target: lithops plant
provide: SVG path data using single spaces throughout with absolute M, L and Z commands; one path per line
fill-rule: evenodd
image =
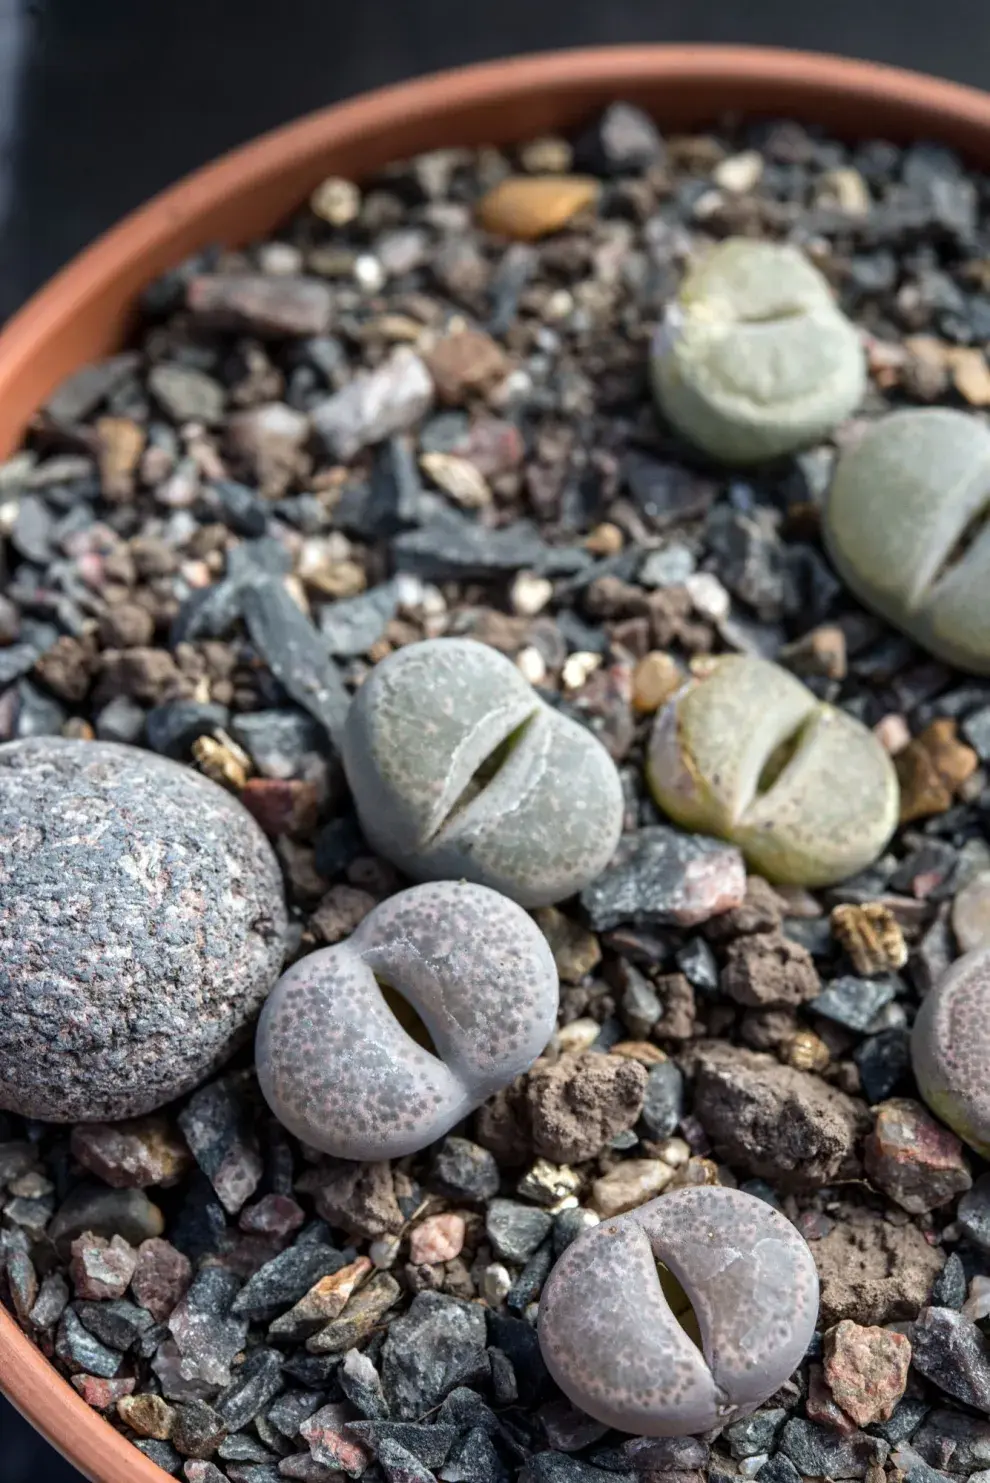
M 865 357 L 857 330 L 838 308 L 825 278 L 795 247 L 739 238 L 724 241 L 688 272 L 654 338 L 650 371 L 658 403 L 666 418 L 694 444 L 722 462 L 742 464 L 771 459 L 823 438 L 858 406 L 866 386 Z
M 569 1246 L 550 1274 L 540 1301 L 538 1326 L 541 1349 L 551 1375 L 573 1403 L 607 1426 L 648 1436 L 675 1436 L 702 1433 L 747 1415 L 785 1382 L 803 1357 L 814 1331 L 818 1309 L 818 1275 L 807 1245 L 790 1222 L 769 1205 L 740 1191 L 715 1186 L 681 1188 L 592 1229 Z M 701 1345 L 692 1341 L 667 1299 L 668 1274 L 672 1274 L 692 1306 Z
M 911 1044 L 913 1066 L 919 1090 L 933 1112 L 984 1158 L 990 1158 L 990 972 L 990 949 L 980 949 L 959 958 L 923 1000 L 913 1028 Z
M 975 673 L 990 673 L 990 525 L 985 518 L 990 507 L 990 429 L 973 417 L 948 408 L 898 410 L 878 420 L 839 459 L 827 502 L 824 532 L 829 555 L 841 576 L 861 600 L 942 659 Z
M 529 916 L 511 900 L 481 885 L 449 881 L 423 884 L 399 893 L 375 908 L 346 942 L 305 956 L 282 976 L 265 1005 L 255 1038 L 258 1078 L 268 1103 L 284 1125 L 306 1143 L 342 1158 L 380 1161 L 417 1151 L 443 1135 L 461 1118 L 530 1065 L 545 1047 L 555 1027 L 559 989 L 557 973 L 547 940 Z M 382 983 L 401 995 L 421 1017 L 436 1050 L 426 1049 L 407 1032 L 385 1000 Z
M 546 705 L 510 661 L 488 646 L 466 639 L 439 639 L 403 647 L 376 666 L 355 697 L 347 717 L 342 750 L 345 769 L 365 835 L 374 848 L 414 879 L 463 878 L 493 887 L 526 907 L 550 904 L 571 895 L 595 878 L 610 860 L 622 831 L 623 797 L 617 770 L 604 748 L 588 730 Z
M 650 738 L 646 771 L 648 784 L 660 806 L 678 823 L 689 830 L 715 835 L 738 844 L 754 869 L 772 881 L 810 886 L 830 885 L 864 868 L 880 854 L 897 824 L 899 799 L 897 777 L 888 755 L 871 731 L 844 712 L 821 702 L 791 674 L 768 661 L 732 655 L 719 661 L 707 678 L 687 684 L 658 715 Z

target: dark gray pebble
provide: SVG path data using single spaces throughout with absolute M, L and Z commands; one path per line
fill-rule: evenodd
M 0 954 L 6 971 L 0 993 L 0 1104 L 37 1118 L 92 1121 L 147 1112 L 200 1082 L 241 1043 L 281 967 L 286 923 L 280 869 L 269 844 L 249 813 L 229 794 L 189 769 L 128 747 L 58 739 L 0 746 L 0 868 L 17 911 L 0 909 Z
M 277 1350 L 261 1346 L 251 1352 L 243 1364 L 235 1370 L 232 1382 L 214 1401 L 216 1410 L 226 1423 L 228 1430 L 237 1431 L 247 1426 L 264 1406 L 274 1399 L 283 1387 L 281 1376 L 283 1357 Z
M 910 1063 L 909 1034 L 902 1028 L 892 1028 L 878 1033 L 865 1040 L 853 1050 L 853 1058 L 859 1070 L 864 1095 L 871 1104 L 887 1099 L 895 1092 L 907 1075 Z
M 319 627 L 331 656 L 342 659 L 362 656 L 381 638 L 398 607 L 399 591 L 397 582 L 386 582 L 354 597 L 325 605 L 320 612 Z
M 475 1381 L 488 1370 L 485 1354 L 486 1333 L 484 1311 L 477 1306 L 436 1292 L 417 1293 L 407 1313 L 392 1323 L 382 1350 L 381 1372 L 384 1392 L 396 1419 L 419 1419 L 434 1407 L 454 1387 Z
M 951 1252 L 941 1271 L 936 1278 L 932 1288 L 931 1299 L 932 1306 L 943 1307 L 959 1310 L 965 1301 L 968 1287 L 966 1273 L 961 1258 L 957 1252 Z M 990 1225 L 986 1234 L 990 1237 Z M 986 1212 L 990 1218 L 990 1209 Z
M 898 1404 L 888 1420 L 871 1426 L 870 1431 L 881 1437 L 892 1445 L 896 1446 L 912 1437 L 931 1408 L 927 1402 L 916 1397 L 905 1396 Z
M 347 1423 L 347 1431 L 358 1437 L 376 1451 L 386 1442 L 396 1443 L 426 1467 L 434 1471 L 442 1466 L 458 1434 L 457 1428 L 450 1425 L 365 1420 Z
M 226 707 L 213 703 L 199 703 L 191 701 L 172 701 L 153 707 L 148 713 L 145 721 L 147 742 L 154 752 L 179 760 L 187 760 L 193 743 L 200 736 L 211 735 L 216 728 L 226 729 L 229 719 L 229 713 Z
M 719 971 L 717 961 L 713 950 L 706 940 L 700 937 L 693 937 L 678 950 L 675 957 L 678 968 L 686 976 L 693 987 L 704 993 L 716 995 L 719 991 Z
M 668 1060 L 650 1068 L 648 1075 L 640 1121 L 647 1136 L 654 1140 L 660 1141 L 673 1135 L 683 1115 L 684 1107 L 684 1076 L 674 1061 Z
M 581 902 L 593 931 L 606 931 L 622 923 L 690 926 L 705 920 L 717 912 L 740 903 L 746 886 L 741 854 L 734 847 L 703 836 L 685 834 L 667 826 L 653 826 L 623 837 L 612 864 L 581 893 Z
M 831 981 L 821 993 L 805 1007 L 854 1031 L 866 1031 L 882 1008 L 893 1000 L 897 991 L 897 980 L 890 975 L 869 979 L 863 979 L 850 975 L 844 975 Z
M 529 1258 L 549 1233 L 553 1222 L 552 1216 L 538 1208 L 507 1199 L 493 1198 L 489 1204 L 486 1215 L 486 1232 L 497 1257 L 511 1263 L 523 1263 Z
M 234 717 L 231 722 L 231 735 L 249 754 L 259 773 L 265 777 L 284 780 L 301 776 L 309 758 L 324 755 L 328 749 L 324 731 L 305 711 L 285 709 L 259 711 Z
M 298 1436 L 300 1424 L 326 1403 L 326 1396 L 319 1391 L 301 1390 L 291 1390 L 285 1392 L 269 1405 L 266 1414 L 267 1422 L 291 1442 Z M 265 1461 L 265 1457 L 254 1460 Z
M 409 1451 L 394 1439 L 384 1438 L 380 1444 L 378 1450 L 378 1460 L 384 1474 L 389 1483 L 433 1483 L 433 1474 Z
M 74 1372 L 81 1372 L 104 1378 L 113 1378 L 118 1374 L 122 1361 L 122 1353 L 105 1345 L 84 1327 L 71 1305 L 64 1310 L 59 1322 L 55 1345 L 55 1354 Z
M 297 605 L 281 581 L 264 577 L 245 587 L 241 604 L 251 641 L 290 697 L 318 720 L 333 738 L 340 733 L 349 704 L 349 697 L 341 678 L 314 626 Z
M 442 1483 L 504 1483 L 508 1473 L 492 1442 L 488 1431 L 481 1427 L 473 1427 L 453 1448 L 450 1456 L 439 1473 Z
M 801 1475 L 788 1456 L 782 1452 L 778 1452 L 774 1456 L 770 1457 L 757 1474 L 757 1483 L 801 1483 Z
M 449 512 L 418 529 L 397 536 L 391 543 L 395 570 L 414 574 L 428 581 L 491 579 L 522 569 L 540 570 L 550 553 L 533 524 L 522 520 L 494 531 L 465 516 Z
M 125 1299 L 121 1298 L 110 1301 L 77 1301 L 73 1306 L 80 1321 L 88 1331 L 103 1343 L 116 1350 L 125 1352 L 138 1346 L 147 1332 L 159 1328 L 148 1311 Z
M 203 1399 L 194 1399 L 175 1406 L 175 1418 L 172 1431 L 171 1440 L 177 1451 L 190 1458 L 208 1458 L 214 1453 L 228 1429 L 224 1419 Z
M 189 1148 L 203 1172 L 207 1175 L 225 1210 L 235 1215 L 256 1190 L 262 1176 L 263 1164 L 254 1129 L 252 1110 L 241 1090 L 240 1078 L 232 1076 L 198 1088 L 178 1117 L 178 1122 Z
M 135 1447 L 144 1455 L 170 1475 L 177 1476 L 182 1466 L 182 1459 L 180 1454 L 169 1442 L 152 1439 L 140 1439 L 134 1441 Z
M 930 1307 L 923 1310 L 910 1332 L 913 1367 L 947 1394 L 981 1411 L 990 1411 L 990 1343 L 977 1325 L 952 1309 Z
M 821 1478 L 842 1479 L 864 1477 L 869 1466 L 884 1464 L 889 1451 L 888 1444 L 880 1438 L 871 1437 L 861 1431 L 844 1435 L 834 1430 L 800 1418 L 793 1418 L 784 1426 L 781 1438 L 781 1449 L 802 1474 Z
M 432 1188 L 452 1199 L 464 1199 L 481 1202 L 496 1195 L 500 1184 L 499 1170 L 494 1156 L 487 1150 L 465 1138 L 450 1136 L 443 1141 L 435 1157 L 430 1174 L 430 1184 Z
M 633 1483 L 635 1476 L 632 1472 L 619 1472 L 607 1471 L 564 1453 L 555 1451 L 544 1451 L 538 1453 L 527 1462 L 518 1475 L 519 1483 Z
M 781 1407 L 757 1412 L 734 1423 L 726 1428 L 724 1435 L 729 1444 L 732 1454 L 737 1460 L 770 1452 L 773 1448 L 777 1437 L 789 1414 Z
M 522 1313 L 526 1308 L 539 1294 L 555 1260 L 552 1240 L 548 1240 L 532 1254 L 522 1271 L 513 1283 L 506 1297 L 506 1305 L 513 1312 Z
M 356 1257 L 353 1250 L 339 1251 L 330 1245 L 297 1243 L 268 1262 L 249 1278 L 235 1300 L 232 1311 L 252 1320 L 271 1319 L 280 1311 L 294 1305 L 319 1280 L 338 1271 Z

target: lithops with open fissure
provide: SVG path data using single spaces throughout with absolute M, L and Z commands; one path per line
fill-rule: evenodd
M 547 905 L 573 894 L 597 876 L 612 857 L 621 831 L 623 800 L 617 769 L 601 744 L 585 727 L 547 706 L 509 660 L 484 644 L 464 639 L 438 639 L 403 647 L 376 666 L 355 697 L 345 727 L 342 758 L 364 832 L 373 847 L 415 879 L 465 878 L 500 890 L 524 906 Z
M 990 672 L 990 429 L 975 417 L 946 408 L 900 410 L 878 420 L 839 460 L 828 498 L 824 530 L 828 552 L 841 577 L 862 601 L 942 659 L 979 674 Z
M 569 1245 L 545 1284 L 539 1310 L 539 1340 L 550 1374 L 575 1404 L 608 1426 L 649 1436 L 677 1436 L 704 1432 L 747 1415 L 787 1380 L 807 1350 L 818 1313 L 818 1277 L 808 1246 L 790 1222 L 769 1205 L 741 1191 L 715 1186 L 680 1188 L 622 1216 L 601 1223 Z M 693 1308 L 701 1347 L 693 1341 L 665 1295 L 670 1286 L 671 1273 Z
M 866 386 L 865 357 L 857 330 L 838 308 L 825 278 L 796 247 L 735 237 L 722 242 L 688 272 L 655 337 L 651 360 L 652 381 L 660 408 L 669 421 L 700 449 L 727 463 L 750 463 L 774 458 L 822 438 L 857 408 Z
M 657 717 L 648 749 L 647 780 L 656 800 L 675 821 L 690 830 L 719 836 L 738 844 L 753 867 L 771 880 L 809 886 L 825 886 L 862 870 L 878 856 L 893 832 L 898 819 L 898 784 L 891 760 L 871 731 L 845 712 L 824 703 L 785 670 L 767 661 L 731 655 L 719 661 L 707 677 L 684 687 Z

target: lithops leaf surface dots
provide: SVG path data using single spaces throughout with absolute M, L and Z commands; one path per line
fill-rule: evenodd
M 405 646 L 374 668 L 351 704 L 344 733 L 343 761 L 364 832 L 373 847 L 415 879 L 466 879 L 490 886 L 526 906 L 547 905 L 573 894 L 597 876 L 612 857 L 621 832 L 623 801 L 618 771 L 603 747 L 585 728 L 546 705 L 510 661 L 491 648 L 467 639 L 438 639 Z
M 687 274 L 654 339 L 650 368 L 656 397 L 664 416 L 700 449 L 727 463 L 751 463 L 776 457 L 825 436 L 857 407 L 866 388 L 865 358 L 857 331 L 838 308 L 825 278 L 795 247 L 738 238 L 724 241 Z
M 808 1247 L 791 1223 L 766 1203 L 740 1191 L 712 1186 L 677 1189 L 618 1218 L 605 1221 L 573 1242 L 556 1264 L 544 1289 L 539 1308 L 539 1340 L 550 1373 L 572 1402 L 606 1425 L 643 1435 L 672 1436 L 700 1433 L 747 1415 L 786 1381 L 807 1350 L 818 1314 L 818 1275 Z M 700 1350 L 684 1330 L 664 1294 L 658 1262 L 674 1275 L 693 1306 L 701 1341 Z
M 990 962 L 990 950 L 979 949 L 957 960 L 934 989 L 925 996 L 912 1031 L 912 1061 L 918 1086 L 929 1107 L 966 1142 L 985 1158 L 990 1158 Z
M 423 884 L 399 893 L 375 908 L 345 943 L 315 952 L 296 963 L 280 979 L 262 1011 L 256 1042 L 257 1071 L 263 1092 L 281 1122 L 306 1143 L 342 1158 L 382 1160 L 418 1151 L 444 1134 L 462 1117 L 532 1064 L 545 1047 L 555 1027 L 559 989 L 557 971 L 546 938 L 528 915 L 512 901 L 481 885 L 449 881 Z M 415 1042 L 390 1009 L 380 986 L 384 983 L 403 996 L 424 1021 L 436 1053 Z
M 898 818 L 898 784 L 891 760 L 873 733 L 847 713 L 819 701 L 809 689 L 780 667 L 762 660 L 732 655 L 718 662 L 709 676 L 682 689 L 657 716 L 648 748 L 647 781 L 657 801 L 675 821 L 690 830 L 716 835 L 738 844 L 754 868 L 773 881 L 821 887 L 848 877 L 874 861 L 892 834 Z
M 829 554 L 840 575 L 862 601 L 941 658 L 975 673 L 990 673 L 990 467 L 990 429 L 973 417 L 948 408 L 899 410 L 880 419 L 839 459 L 828 499 L 824 529 Z

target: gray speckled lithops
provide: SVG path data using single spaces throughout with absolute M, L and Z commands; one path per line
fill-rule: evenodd
M 364 832 L 375 849 L 415 879 L 465 878 L 490 886 L 526 906 L 548 905 L 580 890 L 601 872 L 614 852 L 621 831 L 623 799 L 617 770 L 601 744 L 584 727 L 546 706 L 510 661 L 485 645 L 467 639 L 439 639 L 406 646 L 375 667 L 353 700 L 344 732 L 343 760 Z
M 550 1373 L 573 1403 L 608 1426 L 648 1436 L 699 1434 L 747 1415 L 785 1382 L 803 1357 L 814 1331 L 818 1309 L 818 1274 L 806 1243 L 787 1219 L 754 1196 L 717 1186 L 678 1189 L 580 1236 L 557 1262 L 545 1286 L 539 1308 L 539 1340 Z M 699 1350 L 682 1328 L 661 1287 L 658 1262 L 671 1272 L 692 1304 L 702 1342 Z
M 755 869 L 773 881 L 811 886 L 825 886 L 862 870 L 878 856 L 897 824 L 899 793 L 893 764 L 874 734 L 847 713 L 823 703 L 784 669 L 764 660 L 733 656 L 718 661 L 709 677 L 684 687 L 657 716 L 649 744 L 646 773 L 651 792 L 670 816 L 685 829 L 724 837 L 739 846 Z
M 0 1105 L 33 1117 L 61 1121 L 99 1121 L 145 1113 L 190 1089 L 212 1072 L 248 1037 L 250 1025 L 283 965 L 286 923 L 279 863 L 257 823 L 234 797 L 192 770 L 150 753 L 122 745 L 43 737 L 0 746 Z
M 915 1020 L 911 1043 L 914 1072 L 920 1091 L 932 1111 L 985 1159 L 990 1157 L 990 949 L 979 949 L 957 960 L 935 988 L 928 993 Z
M 990 674 L 990 495 L 990 429 L 975 418 L 950 408 L 900 410 L 880 419 L 839 459 L 827 503 L 824 531 L 830 558 L 849 587 L 865 603 L 938 656 L 969 671 Z
M 266 1099 L 284 1125 L 306 1143 L 343 1158 L 358 1160 L 398 1157 L 425 1147 L 536 1060 L 554 1031 L 558 1001 L 558 976 L 548 942 L 529 916 L 506 897 L 474 883 L 446 881 L 412 887 L 377 906 L 345 943 L 315 952 L 293 965 L 280 980 L 261 1013 L 256 1044 L 257 1071 Z M 433 1040 L 435 1055 L 412 1039 L 386 1004 L 380 981 L 402 994 L 420 1015 Z
M 823 438 L 858 406 L 866 386 L 865 356 L 856 329 L 838 309 L 828 285 L 816 268 L 794 247 L 741 238 L 724 241 L 688 272 L 655 337 L 650 367 L 656 396 L 665 417 L 693 443 L 721 461 L 742 464 L 773 458 Z

